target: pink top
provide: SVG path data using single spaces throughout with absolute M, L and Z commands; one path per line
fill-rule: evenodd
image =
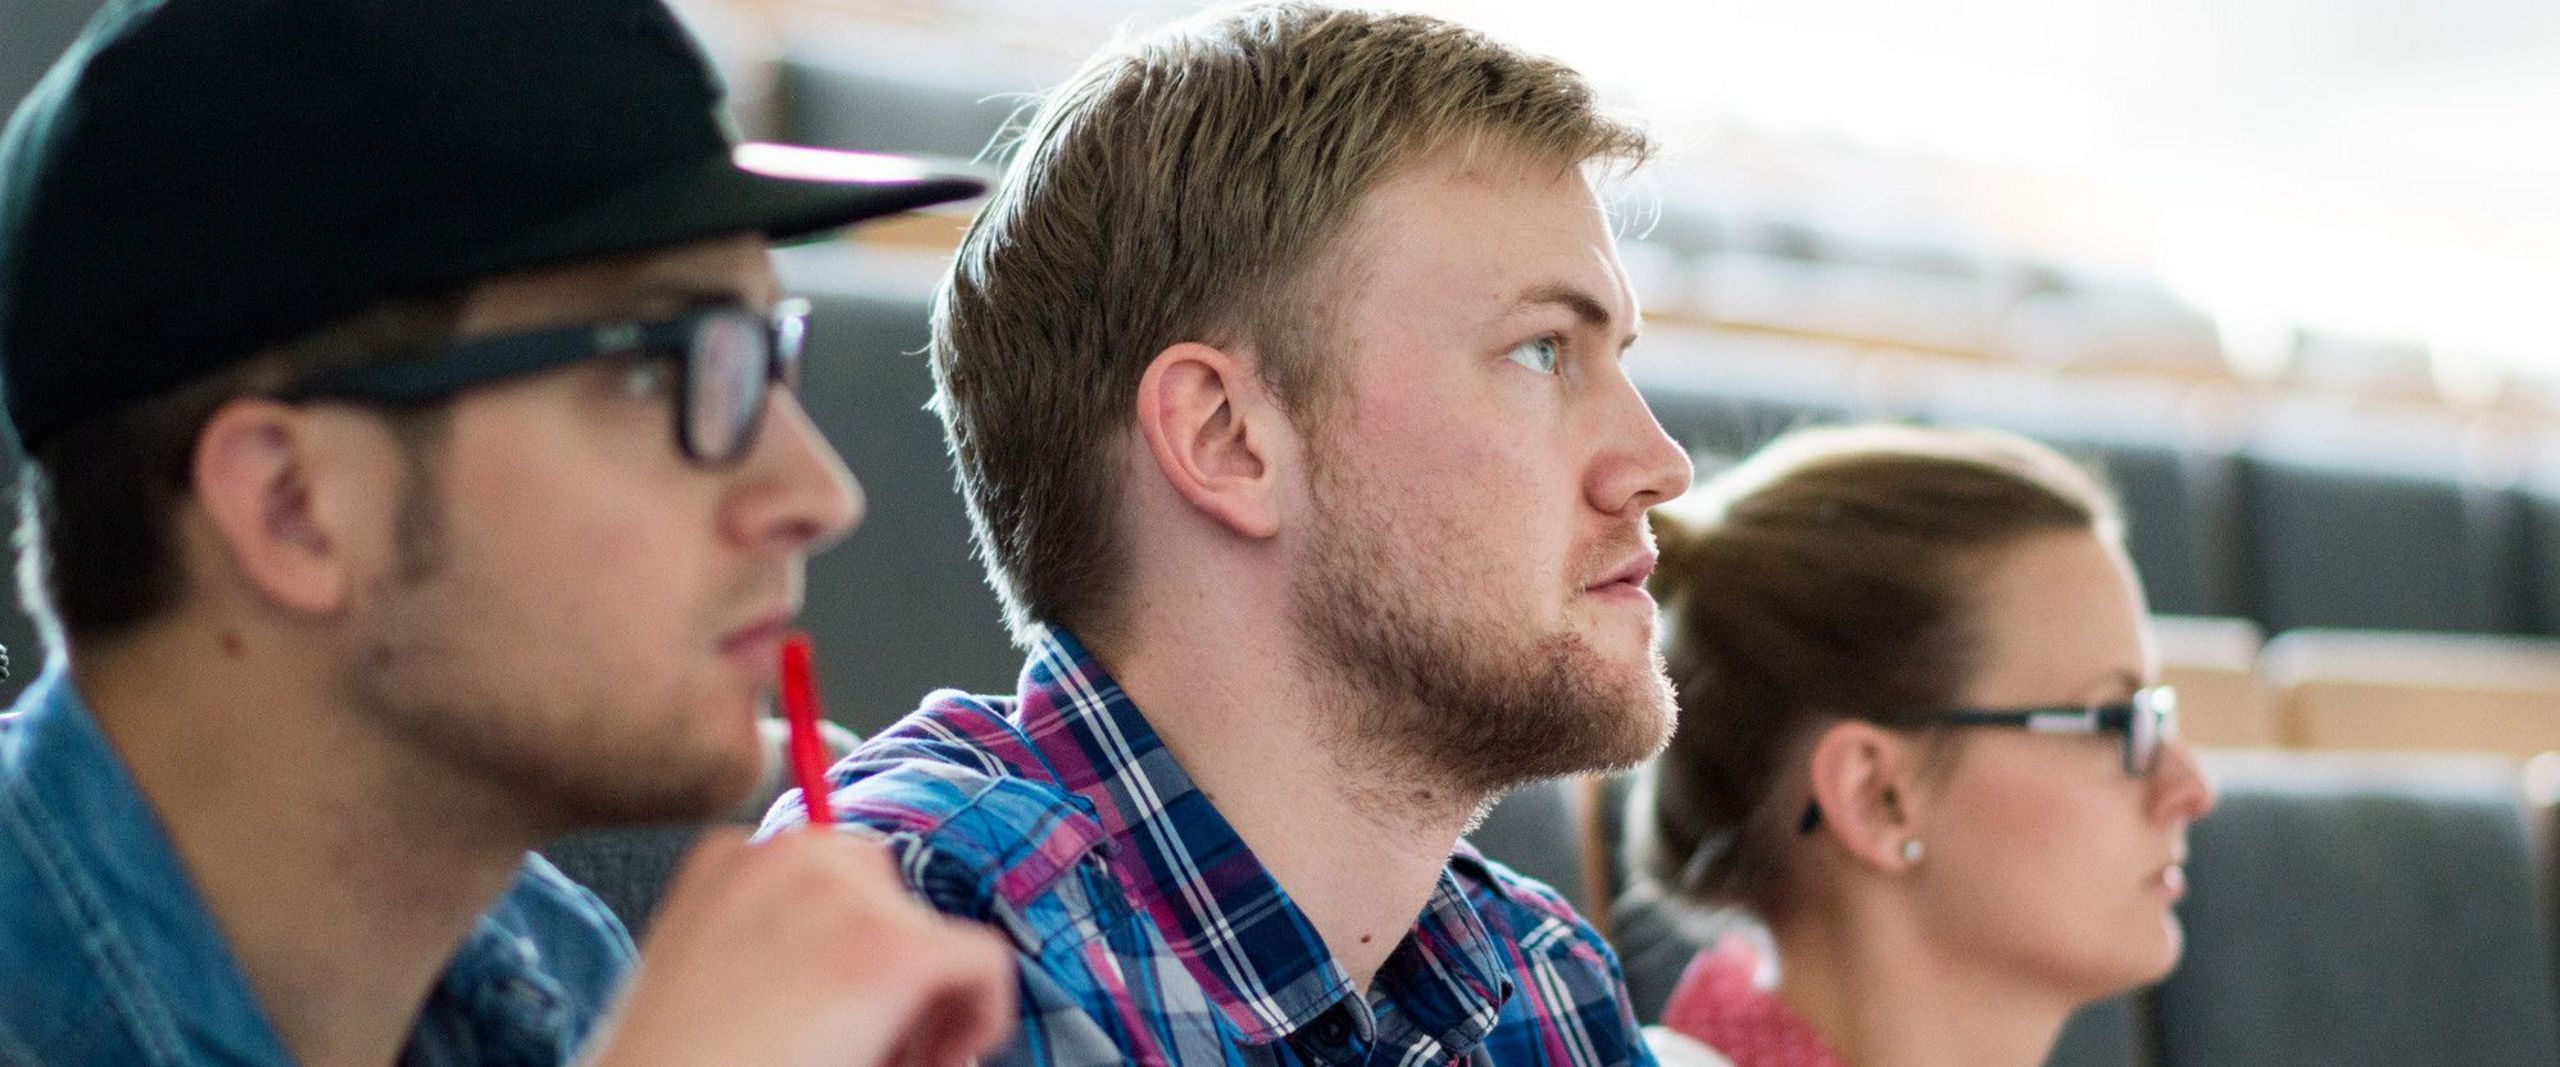
M 1843 1067 L 1842 1061 L 1801 1017 L 1773 992 L 1759 985 L 1760 953 L 1747 940 L 1730 936 L 1692 959 L 1667 1003 L 1661 1025 L 1705 1044 L 1729 1059 L 1735 1067 Z

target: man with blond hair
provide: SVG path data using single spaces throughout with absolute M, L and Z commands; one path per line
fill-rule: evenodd
M 1459 835 L 1505 789 L 1543 778 L 1639 763 L 1666 740 L 1671 694 L 1652 650 L 1645 509 L 1685 489 L 1690 468 L 1621 371 L 1639 316 L 1592 180 L 1645 154 L 1643 135 L 1601 115 L 1579 75 L 1442 21 L 1292 3 L 1221 11 L 1101 55 L 1045 104 L 939 296 L 933 354 L 938 396 L 983 555 L 1029 663 L 1010 698 L 940 693 L 831 772 L 838 810 L 888 841 L 910 883 L 940 909 L 996 923 L 1021 955 L 1023 1028 L 1010 1063 L 1618 1063 L 1646 1061 L 1611 952 L 1554 892 L 1478 855 Z

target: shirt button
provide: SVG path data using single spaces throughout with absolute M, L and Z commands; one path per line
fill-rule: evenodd
M 1338 1045 L 1344 1043 L 1349 1035 L 1349 1028 L 1346 1022 L 1337 1015 L 1327 1015 L 1317 1022 L 1316 1036 L 1319 1042 L 1328 1045 Z

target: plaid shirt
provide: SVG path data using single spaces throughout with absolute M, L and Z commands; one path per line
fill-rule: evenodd
M 941 911 L 994 924 L 1012 937 L 1022 966 L 1020 1033 L 996 1062 L 1035 1064 L 1650 1064 L 1612 952 L 1557 894 L 1460 844 L 1411 931 L 1386 961 L 1364 999 L 1331 957 L 1315 929 L 1160 742 L 1138 709 L 1070 636 L 1049 630 L 1035 644 L 1015 698 L 977 698 L 945 690 L 830 770 L 836 813 L 847 824 L 885 835 L 909 883 Z M 769 834 L 805 818 L 795 792 L 777 802 L 762 831 Z

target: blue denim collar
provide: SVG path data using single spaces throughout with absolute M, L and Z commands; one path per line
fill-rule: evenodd
M 10 903 L 0 914 L 0 1062 L 16 1056 L 50 1064 L 292 1063 L 149 804 L 72 686 L 58 657 L 0 721 L 0 899 Z M 631 956 L 629 937 L 600 902 L 531 856 L 515 883 L 464 942 L 429 997 L 403 1059 L 406 1064 L 552 1064 L 563 1062 L 600 1016 Z
M 183 867 L 159 820 L 72 686 L 58 657 L 23 695 L 0 731 L 0 821 L 31 860 L 42 891 L 34 898 L 12 895 L 14 913 L 0 939 L 29 948 L 57 932 L 75 944 L 57 943 L 44 960 L 13 961 L 42 967 L 26 981 L 0 980 L 9 1025 L 41 1052 L 48 1042 L 22 1020 L 42 1017 L 23 997 L 52 1001 L 63 1018 L 103 1024 L 102 1010 L 112 1010 L 134 1053 L 151 1061 L 227 1059 L 250 1063 L 291 1062 Z

